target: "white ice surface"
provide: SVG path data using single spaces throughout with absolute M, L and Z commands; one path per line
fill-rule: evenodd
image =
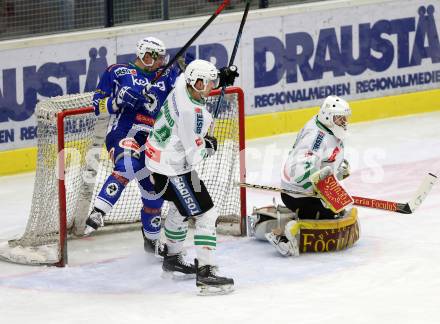
M 159 260 L 144 253 L 140 231 L 121 233 L 79 240 L 69 241 L 69 266 L 65 268 L 32 267 L 0 262 L 0 323 L 145 323 L 397 323 L 440 323 L 440 185 L 436 185 L 416 214 L 406 215 L 370 209 L 360 209 L 361 239 L 352 249 L 336 253 L 302 255 L 298 258 L 283 258 L 268 244 L 247 238 L 219 237 L 217 257 L 222 273 L 235 278 L 236 290 L 231 295 L 208 297 L 197 297 L 194 280 L 178 282 L 161 278 L 161 265 Z M 440 113 L 427 114 L 352 125 L 346 152 L 352 162 L 353 175 L 346 182 L 349 191 L 356 195 L 404 202 L 409 199 L 426 172 L 440 173 Z M 0 242 L 23 233 L 30 208 L 33 186 L 33 174 L 25 174 L 0 178 Z M 247 142 L 247 182 L 279 186 L 279 167 L 284 156 L 294 141 L 295 133 Z M 270 204 L 275 194 L 266 192 L 248 191 L 248 208 Z M 194 249 L 188 239 L 188 258 L 194 257 Z

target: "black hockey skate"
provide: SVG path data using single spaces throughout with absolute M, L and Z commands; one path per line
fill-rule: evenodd
M 153 253 L 156 257 L 163 258 L 167 253 L 167 248 L 166 244 L 162 243 L 158 240 L 153 240 L 146 237 L 142 228 L 141 229 L 142 234 L 144 241 L 144 251 L 147 253 Z
M 189 263 L 185 261 L 181 253 L 174 255 L 165 255 L 164 258 L 162 267 L 163 271 L 163 277 L 170 277 L 174 279 L 191 279 L 196 277 L 196 269 L 194 265 Z
M 197 258 L 195 261 L 195 265 L 197 270 L 196 275 L 196 285 L 200 290 L 199 295 L 212 295 L 227 294 L 233 291 L 234 281 L 232 278 L 221 277 L 216 275 L 217 267 L 210 265 L 206 265 L 199 267 Z

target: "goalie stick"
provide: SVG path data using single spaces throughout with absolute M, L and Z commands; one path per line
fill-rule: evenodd
M 425 199 L 438 179 L 436 175 L 429 173 L 423 180 L 412 199 L 405 203 L 401 203 L 358 196 L 352 196 L 355 205 L 363 207 L 379 209 L 406 214 L 411 214 L 415 212 Z M 251 184 L 242 182 L 235 184 L 241 187 L 284 193 L 289 194 L 305 194 L 302 192 L 263 185 Z M 309 196 L 314 196 L 310 194 Z

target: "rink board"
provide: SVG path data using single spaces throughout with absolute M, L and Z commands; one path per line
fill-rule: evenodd
M 350 122 L 361 122 L 393 117 L 424 113 L 440 110 L 440 90 L 426 91 L 379 98 L 368 99 L 360 101 L 350 102 L 353 112 Z M 267 114 L 248 116 L 246 118 L 246 140 L 299 131 L 307 121 L 318 111 L 319 107 L 312 107 L 303 109 Z M 25 172 L 34 171 L 36 167 L 36 161 L 37 151 L 35 147 L 0 152 L 0 175 L 5 175 Z

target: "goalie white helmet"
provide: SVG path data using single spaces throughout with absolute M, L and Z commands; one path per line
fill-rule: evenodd
M 157 38 L 153 37 L 148 37 L 138 41 L 137 44 L 136 56 L 148 67 L 152 66 L 156 60 L 161 59 L 166 65 L 166 48 L 163 42 Z M 146 53 L 149 53 L 152 57 L 153 60 L 151 64 L 146 64 L 144 61 L 144 57 Z
M 219 81 L 217 68 L 211 63 L 207 61 L 197 59 L 188 64 L 185 70 L 185 79 L 187 83 L 193 87 L 195 91 L 200 92 L 205 91 L 210 81 L 214 81 L 214 88 L 218 87 Z M 198 80 L 202 81 L 204 86 L 202 90 L 196 89 L 195 85 Z
M 335 96 L 328 96 L 324 101 L 320 108 L 318 115 L 318 121 L 330 129 L 336 137 L 342 140 L 346 136 L 347 130 L 347 119 L 351 114 L 351 109 L 348 103 L 343 99 L 339 97 Z

